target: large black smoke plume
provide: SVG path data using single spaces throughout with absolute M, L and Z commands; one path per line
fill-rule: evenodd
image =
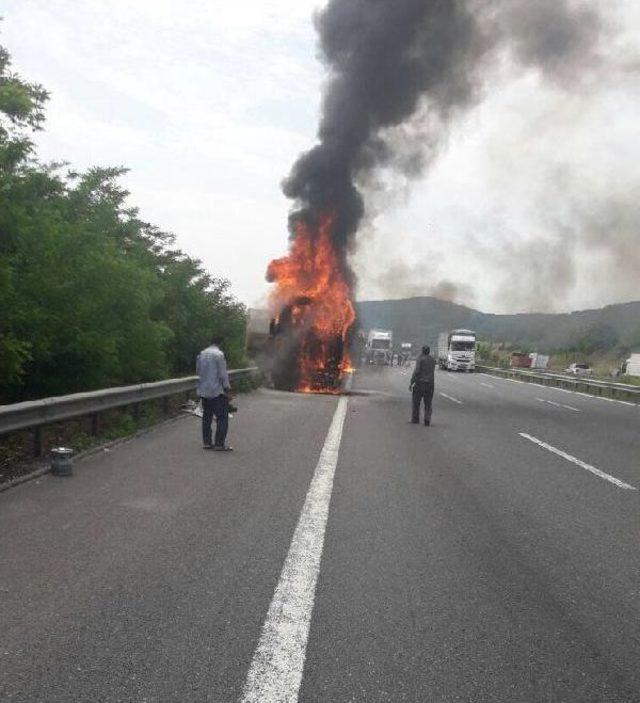
M 429 109 L 443 119 L 473 101 L 476 86 L 475 75 L 485 42 L 467 2 L 411 0 L 332 0 L 316 20 L 323 56 L 329 70 L 329 80 L 324 97 L 318 144 L 299 158 L 284 184 L 284 193 L 296 201 L 305 214 L 311 218 L 328 211 L 335 213 L 334 242 L 338 251 L 346 252 L 364 214 L 364 201 L 356 183 L 377 167 L 389 163 L 395 156 L 384 131 L 408 121 L 418 110 L 422 96 L 429 94 Z
M 326 212 L 334 213 L 333 239 L 346 275 L 351 276 L 346 257 L 365 212 L 364 193 L 379 169 L 399 170 L 409 177 L 418 175 L 433 156 L 456 114 L 474 105 L 481 96 L 487 78 L 506 51 L 514 62 L 538 69 L 543 77 L 570 86 L 578 73 L 598 64 L 597 48 L 603 25 L 592 6 L 570 0 L 332 0 L 315 18 L 322 54 L 328 73 L 316 146 L 299 157 L 283 186 L 284 194 L 295 201 L 295 218 L 304 217 L 311 225 Z

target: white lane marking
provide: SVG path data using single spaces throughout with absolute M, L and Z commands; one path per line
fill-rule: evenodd
M 567 405 L 541 398 L 536 398 L 536 401 L 542 402 L 556 407 L 561 408 L 567 409 L 576 412 L 581 412 L 581 410 L 572 406 Z
M 536 398 L 536 400 L 545 403 L 547 403 L 556 407 L 561 407 L 560 404 L 553 401 L 546 400 L 541 398 Z
M 495 378 L 499 380 L 522 384 L 536 388 L 544 388 L 548 390 L 558 391 L 575 395 L 585 399 L 602 400 L 614 403 L 622 404 L 628 406 L 640 408 L 640 404 L 628 401 L 621 400 L 604 396 L 595 395 L 554 386 L 531 382 L 527 382 L 514 379 L 491 375 L 491 374 L 480 373 L 479 375 Z
M 292 540 L 262 631 L 247 677 L 241 699 L 242 703 L 293 703 L 297 701 L 302 678 L 311 619 L 329 509 L 347 407 L 347 397 L 341 397 L 339 401 L 308 491 Z
M 494 388 L 496 387 L 488 383 L 482 382 L 479 384 L 481 385 L 488 388 Z
M 501 377 L 497 377 L 501 380 L 519 384 L 527 385 L 531 385 L 527 382 L 523 381 L 517 379 Z
M 440 392 L 439 395 L 457 404 L 462 405 L 463 405 L 463 402 L 457 399 L 442 392 Z
M 520 432 L 519 435 L 524 438 L 553 453 L 596 475 L 597 476 L 612 483 L 620 488 L 628 490 L 638 490 L 630 485 L 571 455 L 530 435 L 526 433 Z
M 597 400 L 602 400 L 606 401 L 625 405 L 633 407 L 640 407 L 638 404 L 629 401 L 625 401 L 617 399 L 574 391 L 557 387 L 551 386 L 546 386 L 550 390 L 554 390 L 579 396 L 582 398 L 585 398 Z

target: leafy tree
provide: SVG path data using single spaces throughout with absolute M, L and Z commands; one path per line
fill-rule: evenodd
M 576 350 L 586 354 L 608 350 L 616 346 L 619 340 L 619 336 L 615 329 L 608 323 L 598 322 L 589 325 L 582 331 L 575 344 Z
M 638 327 L 626 334 L 621 342 L 621 350 L 625 355 L 631 353 L 640 351 L 640 327 Z
M 240 363 L 244 348 L 245 310 L 229 293 L 229 282 L 209 276 L 199 262 L 172 248 L 175 237 L 140 219 L 137 210 L 126 205 L 129 194 L 119 184 L 124 168 L 94 168 L 85 173 L 62 173 L 64 166 L 38 164 L 29 134 L 42 127 L 47 93 L 39 85 L 27 83 L 10 71 L 9 54 L 0 47 L 0 311 L 0 402 L 159 379 L 169 374 L 192 373 L 196 353 L 205 345 L 214 330 L 227 336 L 230 364 Z
M 24 208 L 20 185 L 19 173 L 32 151 L 33 146 L 26 133 L 40 128 L 44 118 L 44 105 L 48 95 L 40 86 L 26 82 L 10 70 L 10 57 L 5 48 L 0 46 L 0 309 L 3 313 L 0 317 L 0 383 L 16 383 L 23 372 L 24 366 L 29 357 L 30 342 L 18 338 L 13 329 L 16 306 L 15 274 L 7 259 L 12 234 L 15 230 Z
M 205 273 L 199 261 L 189 258 L 180 252 L 170 251 L 163 256 L 161 268 L 164 295 L 159 307 L 175 335 L 169 343 L 169 351 L 172 362 L 172 373 L 192 373 L 196 354 L 210 342 L 210 337 L 214 331 L 225 338 L 225 350 L 230 365 L 238 365 L 243 361 L 246 323 L 246 309 L 229 294 L 229 282 L 223 279 L 214 278 Z

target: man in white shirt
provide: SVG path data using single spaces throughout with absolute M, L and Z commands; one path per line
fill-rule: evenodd
M 228 429 L 229 407 L 229 401 L 231 397 L 231 389 L 225 357 L 220 347 L 224 340 L 218 336 L 214 336 L 211 345 L 198 354 L 196 365 L 196 372 L 199 377 L 198 388 L 198 394 L 202 401 L 203 414 L 202 419 L 202 428 L 203 448 L 218 451 L 229 451 L 233 450 L 225 442 Z M 216 420 L 215 439 L 212 443 L 212 422 L 214 415 Z

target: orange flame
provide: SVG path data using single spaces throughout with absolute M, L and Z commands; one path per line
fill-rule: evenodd
M 310 230 L 308 225 L 302 222 L 297 223 L 289 254 L 270 263 L 267 272 L 267 280 L 275 282 L 276 287 L 271 296 L 271 304 L 279 313 L 287 306 L 291 311 L 291 323 L 300 334 L 300 348 L 297 356 L 298 372 L 298 391 L 333 390 L 318 383 L 318 374 L 325 373 L 332 363 L 338 363 L 337 373 L 338 377 L 351 367 L 346 342 L 348 333 L 356 318 L 350 287 L 343 277 L 341 265 L 332 242 L 331 233 L 334 221 L 330 215 L 322 219 L 317 232 Z M 340 343 L 340 352 L 336 360 L 336 347 Z

